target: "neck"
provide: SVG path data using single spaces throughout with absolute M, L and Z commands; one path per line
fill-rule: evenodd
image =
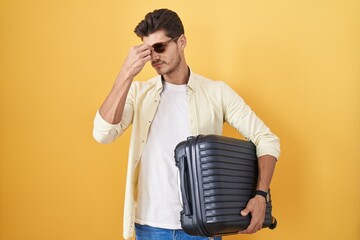
M 163 77 L 166 82 L 179 85 L 183 84 L 187 84 L 190 76 L 190 72 L 188 67 L 186 63 L 179 65 L 179 67 L 174 71 L 170 73 L 163 75 Z

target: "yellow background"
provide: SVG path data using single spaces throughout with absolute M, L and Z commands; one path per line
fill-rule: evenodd
M 214 79 L 220 79 L 229 83 L 281 139 L 282 152 L 272 184 L 274 214 L 280 223 L 275 231 L 264 230 L 255 235 L 226 237 L 225 239 L 255 239 L 298 240 L 302 239 L 351 240 L 360 239 L 360 51 L 360 2 L 356 0 L 258 0 L 254 1 L 232 0 L 211 1 L 205 0 L 158 0 L 110 1 L 90 0 L 6 1 L 0 0 L 0 9 L 0 240 L 120 240 L 122 233 L 122 215 L 127 153 L 130 131 L 111 145 L 102 145 L 95 142 L 91 134 L 94 114 L 110 89 L 130 46 L 141 43 L 132 31 L 146 13 L 157 8 L 165 7 L 175 10 L 183 20 L 188 41 L 186 52 L 187 60 L 193 71 Z M 137 80 L 144 80 L 156 75 L 152 67 L 147 65 Z M 224 135 L 239 136 L 230 127 L 226 127 Z

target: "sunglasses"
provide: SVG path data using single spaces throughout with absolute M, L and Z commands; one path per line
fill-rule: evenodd
M 156 43 L 151 46 L 154 51 L 158 53 L 162 53 L 166 50 L 166 46 L 172 41 L 174 41 L 179 38 L 179 36 L 174 38 L 173 38 L 165 42 L 162 42 Z

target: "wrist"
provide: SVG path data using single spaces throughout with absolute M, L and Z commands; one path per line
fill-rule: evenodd
M 132 82 L 132 81 L 136 74 L 134 74 L 132 70 L 130 68 L 124 67 L 123 67 L 119 73 L 117 78 L 120 82 L 121 80 L 125 81 L 129 81 Z
M 269 196 L 268 192 L 260 190 L 256 190 L 255 193 L 255 197 L 257 197 L 257 196 L 262 198 L 266 201 L 264 202 L 269 202 Z

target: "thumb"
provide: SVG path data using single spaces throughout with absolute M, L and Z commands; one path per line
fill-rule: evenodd
M 242 216 L 247 216 L 249 213 L 250 212 L 248 208 L 246 208 L 242 210 L 241 213 Z

